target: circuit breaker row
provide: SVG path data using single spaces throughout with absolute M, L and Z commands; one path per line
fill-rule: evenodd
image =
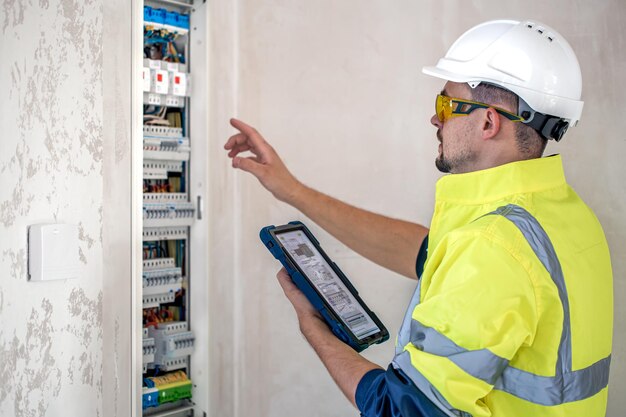
M 145 227 L 152 227 L 164 224 L 177 225 L 191 225 L 193 222 L 193 218 L 195 210 L 193 203 L 188 202 L 175 204 L 169 203 L 160 203 L 144 204 L 143 218 Z
M 143 148 L 144 160 L 143 164 L 144 168 L 144 179 L 163 179 L 167 178 L 169 172 L 183 172 L 184 168 L 183 162 L 188 162 L 190 158 L 191 147 L 188 139 L 183 137 L 182 128 L 177 128 L 157 126 L 144 126 L 144 137 Z
M 185 64 L 176 63 L 172 63 L 147 59 L 144 59 L 144 65 L 142 71 L 142 81 L 143 91 L 149 93 L 153 93 L 166 95 L 170 94 L 179 97 L 184 97 L 189 95 L 189 74 L 186 72 L 187 68 Z
M 175 292 L 181 289 L 183 279 L 181 267 L 175 267 L 175 260 L 172 258 L 159 258 L 158 260 L 163 262 L 163 265 L 156 268 L 146 268 L 145 264 L 151 260 L 144 261 L 143 278 L 143 296 L 152 296 L 167 295 Z
M 158 227 L 154 228 L 144 228 L 143 233 L 143 241 L 153 241 L 176 240 L 184 240 L 188 238 L 188 231 L 186 227 Z
M 172 161 L 154 160 L 144 159 L 143 166 L 143 179 L 167 179 L 170 172 L 182 173 L 184 168 L 182 162 L 183 161 Z

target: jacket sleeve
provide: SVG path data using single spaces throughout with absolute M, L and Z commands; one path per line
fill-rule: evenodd
M 409 379 L 404 376 L 401 371 L 396 370 L 390 365 L 386 372 L 377 368 L 365 374 L 357 386 L 356 395 L 356 403 L 363 417 L 445 417 L 446 415 L 418 390 Z
M 505 368 L 521 347 L 531 345 L 536 331 L 537 319 L 534 288 L 531 277 L 522 260 L 509 246 L 487 234 L 475 232 L 455 235 L 443 240 L 429 257 L 424 276 L 419 304 L 413 309 L 410 341 L 393 361 L 415 382 L 418 389 L 426 394 L 442 408 L 469 413 L 475 417 L 492 415 L 484 398 L 491 390 Z

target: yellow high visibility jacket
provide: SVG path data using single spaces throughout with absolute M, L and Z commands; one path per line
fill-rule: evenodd
M 612 337 L 613 308 L 612 275 L 608 246 L 600 224 L 592 212 L 565 181 L 561 158 L 557 156 L 516 162 L 486 170 L 442 177 L 437 184 L 435 209 L 430 230 L 428 256 L 416 291 L 398 336 L 393 366 L 406 374 L 425 395 L 450 416 L 541 417 L 601 417 L 605 416 Z

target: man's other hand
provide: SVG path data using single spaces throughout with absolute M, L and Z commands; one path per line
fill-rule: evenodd
M 256 129 L 239 120 L 232 118 L 229 123 L 240 132 L 230 137 L 224 146 L 232 160 L 232 166 L 253 174 L 261 183 L 270 192 L 278 199 L 291 205 L 303 186 L 289 171 L 276 152 L 264 139 Z M 238 155 L 249 150 L 254 156 L 243 157 Z
M 292 304 L 296 312 L 301 325 L 311 319 L 316 319 L 323 320 L 318 311 L 317 311 L 306 297 L 294 283 L 284 267 L 277 274 L 277 278 L 286 296 Z

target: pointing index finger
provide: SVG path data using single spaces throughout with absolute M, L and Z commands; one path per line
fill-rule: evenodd
M 247 136 L 252 141 L 253 145 L 257 146 L 265 142 L 259 133 L 251 126 L 237 119 L 233 118 L 230 121 L 231 125 Z
M 269 145 L 258 132 L 256 129 L 237 119 L 232 118 L 230 121 L 232 126 L 239 130 L 241 132 L 241 136 L 245 136 L 246 140 L 244 141 L 240 141 L 241 137 L 238 135 L 233 136 L 237 138 L 233 141 L 236 143 L 227 143 L 228 147 L 226 149 L 234 149 L 238 146 L 245 145 L 250 148 L 245 150 L 251 150 L 259 159 L 265 163 L 269 162 L 272 158 L 272 149 Z

